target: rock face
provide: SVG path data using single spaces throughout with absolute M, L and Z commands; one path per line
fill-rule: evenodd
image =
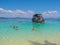
M 32 22 L 39 23 L 45 22 L 44 21 L 44 20 L 42 16 L 42 14 L 34 14 L 32 20 Z

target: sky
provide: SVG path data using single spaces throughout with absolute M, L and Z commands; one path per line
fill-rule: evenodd
M 32 14 L 38 13 L 42 13 L 43 15 L 43 17 L 50 18 L 60 18 L 60 12 L 59 14 L 60 10 L 60 0 L 0 0 L 0 17 L 23 17 L 30 18 L 34 15 Z

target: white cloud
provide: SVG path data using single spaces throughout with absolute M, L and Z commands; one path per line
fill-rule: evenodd
M 29 10 L 25 11 L 21 10 L 17 9 L 19 10 L 15 9 L 17 10 L 8 10 L 1 8 L 0 9 L 0 17 L 20 17 L 31 18 L 33 16 L 34 12 L 34 11 Z
M 49 11 L 41 13 L 43 14 L 43 17 L 48 18 L 60 18 L 60 13 L 57 11 Z
M 11 17 L 9 18 L 14 17 L 21 17 L 28 18 L 32 18 L 34 16 L 32 15 L 36 13 L 35 12 L 31 10 L 24 11 L 19 9 L 13 10 L 8 10 L 1 8 L 0 9 L 0 17 Z M 59 11 L 47 11 L 42 13 L 44 18 L 60 18 L 60 15 Z

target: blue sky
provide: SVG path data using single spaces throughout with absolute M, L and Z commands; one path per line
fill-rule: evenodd
M 59 10 L 60 12 L 60 0 L 0 0 L 0 7 L 7 9 L 14 9 L 12 10 L 16 9 L 27 10 L 31 9 L 30 10 L 38 11 L 37 12 L 50 10 Z
M 31 10 L 29 11 L 34 11 L 36 13 L 41 13 L 51 11 L 58 11 L 59 13 L 60 9 L 60 0 L 0 0 L 0 8 L 2 8 L 6 10 L 17 10 L 15 9 L 26 11 Z

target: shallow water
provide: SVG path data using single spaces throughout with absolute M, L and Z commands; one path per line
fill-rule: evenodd
M 45 39 L 46 40 L 53 43 L 59 44 L 60 42 L 60 21 L 45 21 L 45 23 L 32 23 L 30 19 L 30 21 L 24 20 L 20 20 L 8 19 L 10 20 L 4 19 L 5 20 L 1 19 L 0 20 L 0 45 L 40 45 L 40 43 L 44 44 Z

